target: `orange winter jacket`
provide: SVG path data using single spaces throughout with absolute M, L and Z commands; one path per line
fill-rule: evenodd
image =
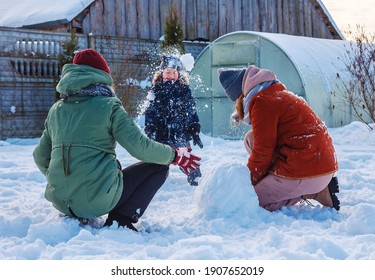
M 254 148 L 248 162 L 248 167 L 251 173 L 251 181 L 254 186 L 269 173 L 282 177 L 292 179 L 298 179 L 309 178 L 331 173 L 339 170 L 334 147 L 326 126 L 309 106 L 305 100 L 286 90 L 285 86 L 281 83 L 277 83 L 259 92 L 251 98 L 249 106 L 250 118 L 254 140 L 253 144 Z

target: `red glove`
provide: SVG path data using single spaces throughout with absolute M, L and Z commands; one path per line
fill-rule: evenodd
M 201 158 L 190 153 L 192 149 L 190 148 L 176 148 L 178 149 L 174 149 L 176 154 L 174 159 L 172 163 L 173 165 L 177 165 L 181 167 L 186 174 L 188 174 L 192 171 L 196 170 L 200 165 L 200 162 Z

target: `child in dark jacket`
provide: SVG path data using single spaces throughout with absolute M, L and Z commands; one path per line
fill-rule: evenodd
M 145 112 L 145 126 L 144 131 L 148 137 L 158 142 L 169 145 L 175 148 L 186 147 L 191 149 L 189 140 L 193 140 L 193 144 L 203 148 L 203 144 L 199 136 L 200 130 L 199 118 L 197 114 L 195 101 L 191 93 L 186 72 L 179 58 L 172 56 L 163 56 L 160 68 L 154 75 L 152 82 L 153 86 L 148 96 L 149 104 Z M 201 177 L 200 168 L 188 174 L 187 179 L 190 185 L 194 186 L 198 186 L 198 177 Z

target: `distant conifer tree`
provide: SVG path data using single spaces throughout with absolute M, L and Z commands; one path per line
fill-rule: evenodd
M 63 51 L 63 52 L 59 54 L 59 63 L 60 71 L 64 65 L 68 63 L 72 63 L 73 61 L 74 54 L 79 48 L 78 39 L 76 35 L 76 29 L 72 29 L 71 35 L 69 40 L 68 40 L 62 45 Z
M 71 34 L 70 39 L 65 42 L 62 46 L 63 51 L 58 55 L 59 63 L 59 73 L 61 73 L 62 69 L 65 64 L 72 63 L 74 57 L 74 53 L 79 49 L 78 38 L 76 35 L 76 29 L 73 28 Z M 61 77 L 60 74 L 59 76 L 55 78 L 56 86 L 59 81 Z M 56 99 L 59 99 L 59 93 L 56 92 Z
M 164 34 L 164 39 L 161 45 L 161 52 L 167 54 L 176 53 L 176 50 L 180 56 L 185 53 L 185 49 L 183 41 L 183 33 L 182 26 L 179 21 L 179 18 L 176 3 L 172 3 L 174 4 L 168 9 L 168 13 L 166 18 Z

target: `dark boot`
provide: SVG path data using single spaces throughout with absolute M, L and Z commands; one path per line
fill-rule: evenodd
M 336 193 L 339 193 L 339 186 L 337 177 L 333 177 L 328 185 L 328 187 L 333 204 L 333 208 L 335 208 L 338 212 L 340 208 L 340 202 L 336 195 Z
M 112 225 L 115 220 L 118 224 L 118 227 L 125 227 L 134 231 L 138 232 L 138 230 L 134 227 L 133 222 L 133 221 L 131 218 L 114 213 L 109 213 L 106 221 L 103 226 L 104 227 L 108 227 Z
M 337 177 L 333 177 L 328 185 L 328 186 L 318 193 L 309 195 L 305 195 L 301 198 L 305 200 L 308 199 L 313 199 L 317 201 L 324 206 L 329 206 L 327 207 L 335 208 L 338 212 L 340 208 L 340 202 L 335 194 L 339 192 L 339 189 Z

